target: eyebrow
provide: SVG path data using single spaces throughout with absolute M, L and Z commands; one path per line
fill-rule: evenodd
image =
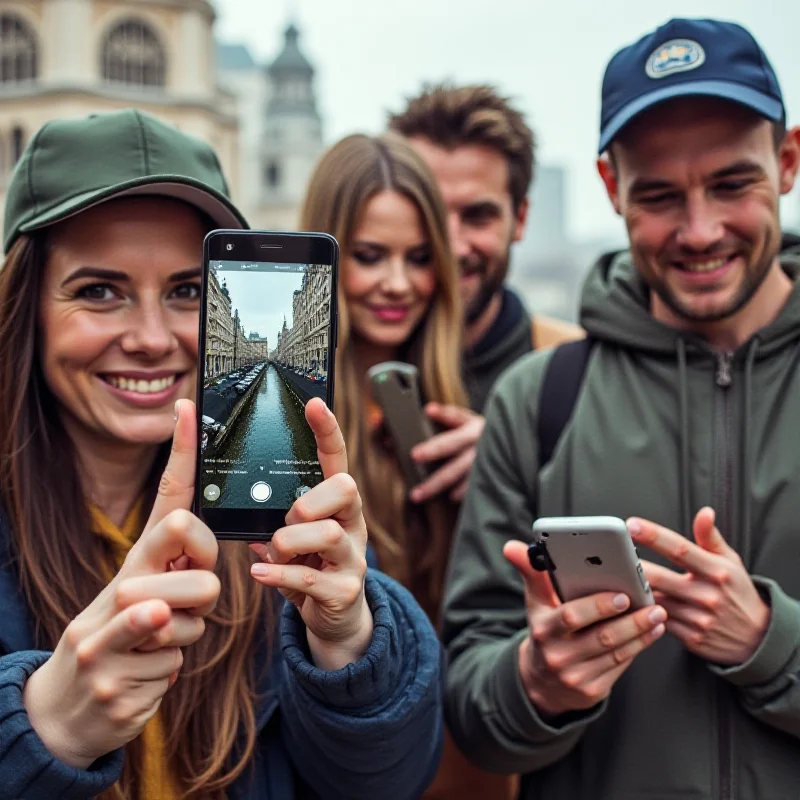
M 482 211 L 500 212 L 502 207 L 499 202 L 492 200 L 480 200 L 464 205 L 460 210 L 462 214 L 467 213 L 484 212 Z
M 708 176 L 708 180 L 716 180 L 749 174 L 754 175 L 764 175 L 764 170 L 757 163 L 746 160 L 742 160 L 715 171 Z M 636 179 L 629 190 L 629 194 L 636 194 L 673 189 L 675 185 L 664 179 L 643 179 Z
M 79 268 L 69 275 L 62 283 L 62 287 L 80 279 L 87 278 L 110 281 L 124 281 L 130 278 L 125 272 L 90 266 L 84 266 Z M 172 274 L 169 278 L 169 282 L 178 282 L 195 278 L 200 276 L 202 271 L 200 266 Z

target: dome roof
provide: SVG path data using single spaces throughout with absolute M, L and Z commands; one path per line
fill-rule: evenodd
M 285 41 L 283 50 L 269 66 L 268 71 L 271 76 L 276 77 L 283 75 L 301 75 L 311 78 L 314 73 L 314 68 L 302 53 L 298 45 L 298 41 L 300 34 L 299 30 L 293 23 L 286 28 L 284 35 Z

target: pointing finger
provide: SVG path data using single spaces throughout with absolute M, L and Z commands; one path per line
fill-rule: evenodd
M 338 473 L 348 473 L 348 465 L 346 449 L 344 439 L 336 418 L 321 399 L 314 398 L 307 403 L 305 411 L 306 418 L 316 438 L 317 452 L 323 475 L 326 479 Z
M 175 509 L 190 509 L 193 501 L 196 464 L 197 431 L 196 426 L 196 410 L 193 401 L 183 399 L 176 402 L 175 413 L 177 417 L 170 456 L 160 482 L 156 499 L 145 530 L 151 529 Z
M 715 524 L 715 513 L 713 509 L 706 507 L 699 510 L 694 521 L 693 529 L 695 540 L 700 547 L 707 551 L 721 555 L 727 555 L 731 549 L 718 529 Z
M 630 533 L 637 543 L 645 545 L 671 561 L 675 565 L 688 571 L 707 577 L 713 577 L 719 570 L 717 557 L 680 534 L 670 530 L 665 527 L 649 521 L 637 518 L 630 518 L 627 524 Z
M 137 649 L 160 629 L 167 625 L 171 618 L 171 611 L 168 605 L 160 600 L 149 600 L 129 607 L 114 616 L 109 622 L 79 645 L 77 656 L 80 661 L 88 661 L 101 658 L 103 653 L 115 652 L 121 653 Z

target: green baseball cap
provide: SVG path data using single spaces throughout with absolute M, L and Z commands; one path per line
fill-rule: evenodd
M 20 234 L 46 227 L 108 200 L 125 196 L 158 195 L 183 201 L 202 211 L 220 228 L 249 228 L 246 220 L 230 200 L 228 187 L 215 152 L 210 146 L 135 108 L 71 120 L 60 119 L 47 122 L 31 139 L 15 169 L 8 187 L 4 223 L 4 252 L 7 253 Z

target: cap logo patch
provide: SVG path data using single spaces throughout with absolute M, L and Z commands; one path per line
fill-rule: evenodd
M 701 66 L 705 60 L 705 53 L 701 45 L 694 41 L 685 39 L 675 39 L 660 45 L 648 58 L 645 69 L 646 73 L 650 78 L 657 79 L 676 73 L 695 69 Z

